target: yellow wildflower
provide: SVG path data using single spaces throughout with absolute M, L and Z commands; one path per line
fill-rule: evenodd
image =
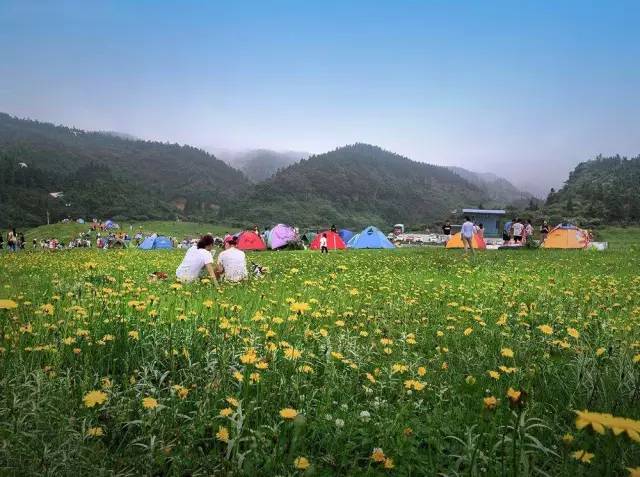
M 83 400 L 85 407 L 91 408 L 104 403 L 107 399 L 107 395 L 104 391 L 94 390 L 87 393 L 83 398 Z

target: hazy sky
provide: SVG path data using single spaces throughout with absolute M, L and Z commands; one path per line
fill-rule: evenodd
M 283 1 L 229 2 L 197 1 L 81 1 L 75 2 L 0 0 L 0 112 L 89 129 L 116 130 L 145 138 L 231 149 L 266 148 L 323 152 L 351 142 L 370 142 L 417 160 L 499 173 L 509 178 L 546 187 L 561 184 L 574 164 L 601 154 L 638 155 L 640 151 L 640 2 L 636 1 L 384 1 Z

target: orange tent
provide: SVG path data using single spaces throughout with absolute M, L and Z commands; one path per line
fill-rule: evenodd
M 309 248 L 313 250 L 320 250 L 320 240 L 323 234 L 327 234 L 327 248 L 330 250 L 341 249 L 345 249 L 346 245 L 338 233 L 329 230 L 316 234 L 316 235 L 310 245 Z
M 560 224 L 550 231 L 542 245 L 543 248 L 554 249 L 582 249 L 587 247 L 590 241 L 589 233 L 585 230 L 581 229 L 574 225 L 568 224 Z
M 266 246 L 262 238 L 258 234 L 253 231 L 245 231 L 238 235 L 238 239 L 237 248 L 241 250 L 266 250 Z
M 464 248 L 460 231 L 452 236 L 446 244 L 446 248 Z M 474 234 L 472 241 L 474 249 L 478 249 L 482 250 L 486 249 L 486 244 L 483 238 L 476 234 Z

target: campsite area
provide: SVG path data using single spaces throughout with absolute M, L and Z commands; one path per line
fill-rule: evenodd
M 382 250 L 254 252 L 248 258 L 267 268 L 265 276 L 240 285 L 201 283 L 187 285 L 149 278 L 153 271 L 173 272 L 184 254 L 184 250 L 79 250 L 6 254 L 0 262 L 0 385 L 5 393 L 0 405 L 0 465 L 21 475 L 319 475 L 625 475 L 640 464 L 640 284 L 636 229 L 603 231 L 611 246 L 606 252 L 554 250 L 485 251 L 466 257 L 462 251 L 433 247 Z

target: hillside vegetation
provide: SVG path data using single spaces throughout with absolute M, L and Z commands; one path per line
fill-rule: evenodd
M 581 163 L 570 174 L 565 184 L 560 190 L 550 193 L 547 199 L 544 210 L 550 216 L 570 218 L 577 222 L 587 225 L 640 223 L 640 156 L 629 159 L 620 156 L 608 157 L 599 156 L 593 160 Z
M 196 148 L 172 144 L 126 139 L 109 134 L 89 132 L 35 121 L 19 119 L 0 113 L 0 200 L 4 206 L 0 208 L 0 225 L 35 225 L 45 222 L 47 209 L 54 221 L 67 217 L 113 217 L 120 220 L 125 218 L 139 220 L 174 218 L 180 216 L 187 218 L 213 220 L 224 201 L 238 194 L 250 184 L 243 174 L 212 156 Z M 63 198 L 58 199 L 51 198 L 49 192 L 64 192 Z
M 335 223 L 350 226 L 368 224 L 386 225 L 397 222 L 416 224 L 439 220 L 449 215 L 452 210 L 464 206 L 475 206 L 489 199 L 482 190 L 446 168 L 417 162 L 377 147 L 365 144 L 354 144 L 303 160 L 280 171 L 270 179 L 255 186 L 254 191 L 224 210 L 223 221 L 249 219 L 259 223 L 280 220 L 306 225 L 317 225 Z

